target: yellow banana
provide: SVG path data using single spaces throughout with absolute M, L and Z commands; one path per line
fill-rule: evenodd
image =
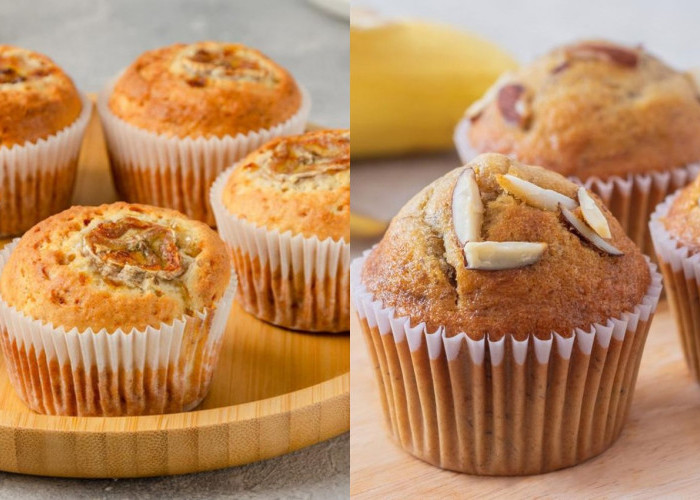
M 351 25 L 351 98 L 352 158 L 384 156 L 415 152 L 451 149 L 453 128 L 468 106 L 482 95 L 501 73 L 515 67 L 515 61 L 494 44 L 470 34 L 446 26 L 415 21 L 375 22 L 365 26 Z

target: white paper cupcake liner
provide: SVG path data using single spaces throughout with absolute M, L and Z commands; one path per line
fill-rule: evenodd
M 661 291 L 661 276 L 650 261 L 651 283 L 644 297 L 634 309 L 586 330 L 578 329 L 567 336 L 554 332 L 544 341 L 533 335 L 520 342 L 507 335 L 496 341 L 490 339 L 472 340 L 465 332 L 448 338 L 443 327 L 429 333 L 424 322 L 414 324 L 409 317 L 398 317 L 392 307 L 384 307 L 361 283 L 361 270 L 368 251 L 362 257 L 354 260 L 351 267 L 351 296 L 374 367 L 388 431 L 401 447 L 417 457 L 439 467 L 478 475 L 517 475 L 542 473 L 573 465 L 601 453 L 613 443 L 621 431 L 629 408 L 646 337 Z
M 214 225 L 215 221 L 209 202 L 209 189 L 219 174 L 252 151 L 276 137 L 299 134 L 304 131 L 311 106 L 311 99 L 305 88 L 301 86 L 302 100 L 300 108 L 296 114 L 282 123 L 272 127 L 234 136 L 203 138 L 178 138 L 145 130 L 132 125 L 113 114 L 109 108 L 108 102 L 114 85 L 115 79 L 99 95 L 97 106 L 105 133 L 115 183 L 121 196 L 128 201 L 176 209 L 190 217 Z
M 223 188 L 235 165 L 224 172 L 214 184 L 211 191 L 211 201 L 220 235 L 230 248 L 240 284 L 239 299 L 245 310 L 264 321 L 295 330 L 326 332 L 343 332 L 349 330 L 349 279 L 350 245 L 343 240 L 335 241 L 330 238 L 321 241 L 318 237 L 306 238 L 302 235 L 259 227 L 228 212 L 222 201 Z
M 660 219 L 666 216 L 678 193 L 674 193 L 656 207 L 649 224 L 650 231 L 660 268 L 664 277 L 665 290 L 677 325 L 683 351 L 688 367 L 696 381 L 700 382 L 700 253 L 694 253 L 669 233 Z
M 656 206 L 670 194 L 693 181 L 700 171 L 700 164 L 693 163 L 663 172 L 654 172 L 646 174 L 631 174 L 625 177 L 613 176 L 604 180 L 597 177 L 592 177 L 582 180 L 575 177 L 569 177 L 572 181 L 584 186 L 592 192 L 598 195 L 621 225 L 626 233 L 645 254 L 654 256 L 653 246 L 648 228 L 648 221 Z M 479 154 L 471 148 L 468 138 L 470 119 L 464 118 L 458 124 L 453 135 L 453 139 L 460 158 L 464 164 L 470 161 Z
M 40 221 L 70 206 L 77 168 L 77 164 L 83 137 L 92 112 L 92 102 L 81 93 L 82 109 L 78 117 L 72 124 L 55 134 L 32 143 L 0 147 L 0 237 L 21 234 Z
M 35 412 L 53 415 L 111 416 L 157 414 L 186 411 L 197 406 L 206 395 L 218 357 L 226 324 L 236 290 L 237 280 L 234 273 L 223 296 L 214 307 L 154 328 L 108 331 L 104 329 L 97 331 L 60 328 L 28 317 L 0 298 L 0 339 L 12 385 L 22 400 Z M 0 252 L 0 274 L 16 245 L 19 240 L 15 240 Z

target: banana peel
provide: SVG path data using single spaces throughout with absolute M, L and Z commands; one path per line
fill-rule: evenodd
M 416 21 L 389 21 L 360 26 L 351 23 L 351 88 L 352 158 L 376 157 L 451 149 L 453 129 L 469 105 L 480 97 L 501 74 L 516 67 L 515 60 L 493 43 L 447 26 Z

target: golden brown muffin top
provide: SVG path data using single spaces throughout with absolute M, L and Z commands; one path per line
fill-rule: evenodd
M 36 52 L 8 45 L 0 45 L 0 146 L 10 147 L 36 141 L 54 134 L 72 124 L 78 117 L 82 109 L 81 99 L 71 79 L 50 58 Z
M 29 317 L 50 323 L 57 327 L 114 331 L 119 328 L 127 331 L 133 328 L 157 327 L 162 322 L 169 324 L 176 319 L 212 308 L 223 295 L 230 281 L 230 265 L 225 246 L 216 233 L 203 223 L 191 220 L 174 210 L 119 202 L 95 207 L 75 206 L 41 222 L 25 233 L 12 253 L 0 276 L 0 294 L 5 301 Z
M 350 187 L 350 132 L 346 130 L 320 130 L 301 135 L 277 138 L 251 153 L 234 168 L 224 187 L 222 202 L 229 212 L 258 226 L 301 234 L 305 237 L 317 236 L 321 240 L 328 238 L 349 241 Z
M 700 252 L 700 176 L 689 185 L 680 190 L 677 196 L 672 203 L 665 217 L 660 219 L 663 224 L 672 236 L 676 239 L 684 246 L 688 247 L 693 254 Z
M 396 316 L 409 316 L 414 324 L 425 321 L 429 332 L 445 325 L 447 336 L 464 332 L 475 340 L 487 335 L 494 341 L 509 333 L 520 341 L 530 334 L 547 339 L 552 331 L 568 337 L 575 328 L 585 328 L 630 310 L 641 301 L 650 283 L 650 272 L 644 257 L 598 198 L 581 188 L 586 201 L 579 206 L 580 188 L 560 175 L 543 168 L 525 165 L 498 154 L 483 154 L 464 167 L 453 170 L 419 192 L 396 216 L 378 246 L 368 255 L 362 270 L 363 285 L 386 307 L 396 307 Z M 601 215 L 603 228 L 608 227 L 611 237 L 594 239 L 604 248 L 615 247 L 622 255 L 612 255 L 598 247 L 580 231 L 593 232 L 592 226 L 585 222 L 593 214 Z M 472 182 L 475 199 L 465 199 L 464 180 Z M 556 202 L 547 209 L 536 206 L 537 199 Z M 532 194 L 512 188 L 514 182 L 524 185 Z M 564 211 L 575 218 L 578 229 L 565 219 Z M 472 222 L 471 230 L 465 230 L 467 220 Z M 491 265 L 502 270 L 485 270 Z M 562 209 L 559 202 L 571 207 Z
M 270 128 L 289 119 L 300 109 L 302 96 L 297 84 L 288 72 L 258 51 L 240 44 L 207 41 L 190 44 L 178 44 L 146 52 L 137 58 L 118 79 L 109 98 L 109 108 L 118 117 L 137 127 L 157 133 L 180 137 L 220 137 Z
M 690 74 L 676 71 L 640 47 L 625 47 L 606 41 L 583 41 L 556 49 L 516 72 L 504 75 L 482 100 L 466 113 L 473 120 L 468 134 L 471 145 L 477 152 L 497 152 L 512 155 L 521 161 L 544 166 L 567 176 L 574 176 L 584 179 L 594 176 L 602 178 L 667 170 L 700 160 L 700 103 L 697 85 Z

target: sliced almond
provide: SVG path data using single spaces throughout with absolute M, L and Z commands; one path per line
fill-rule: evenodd
M 607 239 L 611 239 L 611 232 L 607 220 L 595 201 L 590 195 L 584 187 L 580 187 L 578 191 L 578 198 L 584 220 L 597 234 L 603 238 Z
M 564 206 L 560 206 L 562 214 L 565 219 L 579 235 L 588 241 L 601 251 L 613 256 L 620 256 L 624 254 L 621 251 L 602 238 L 583 221 L 579 219 L 576 215 Z
M 575 200 L 553 190 L 543 188 L 531 182 L 521 179 L 510 174 L 498 175 L 496 179 L 501 188 L 510 194 L 530 205 L 544 210 L 557 211 L 559 204 L 571 209 L 575 209 L 577 205 Z
M 481 98 L 473 102 L 468 108 L 465 113 L 465 118 L 472 120 L 476 120 L 490 103 L 494 101 L 499 91 L 507 82 L 511 80 L 513 76 L 512 73 L 507 71 L 500 75 L 494 84 L 485 92 Z
M 501 270 L 518 268 L 530 265 L 540 260 L 541 257 L 547 248 L 547 244 L 540 242 L 505 242 L 486 241 L 482 242 L 468 242 L 464 247 L 464 254 L 468 265 L 468 269 L 479 270 Z
M 457 179 L 453 190 L 452 199 L 452 212 L 453 224 L 456 235 L 459 242 L 462 247 L 467 241 L 481 241 L 481 229 L 483 221 L 484 208 L 473 168 L 466 168 Z

